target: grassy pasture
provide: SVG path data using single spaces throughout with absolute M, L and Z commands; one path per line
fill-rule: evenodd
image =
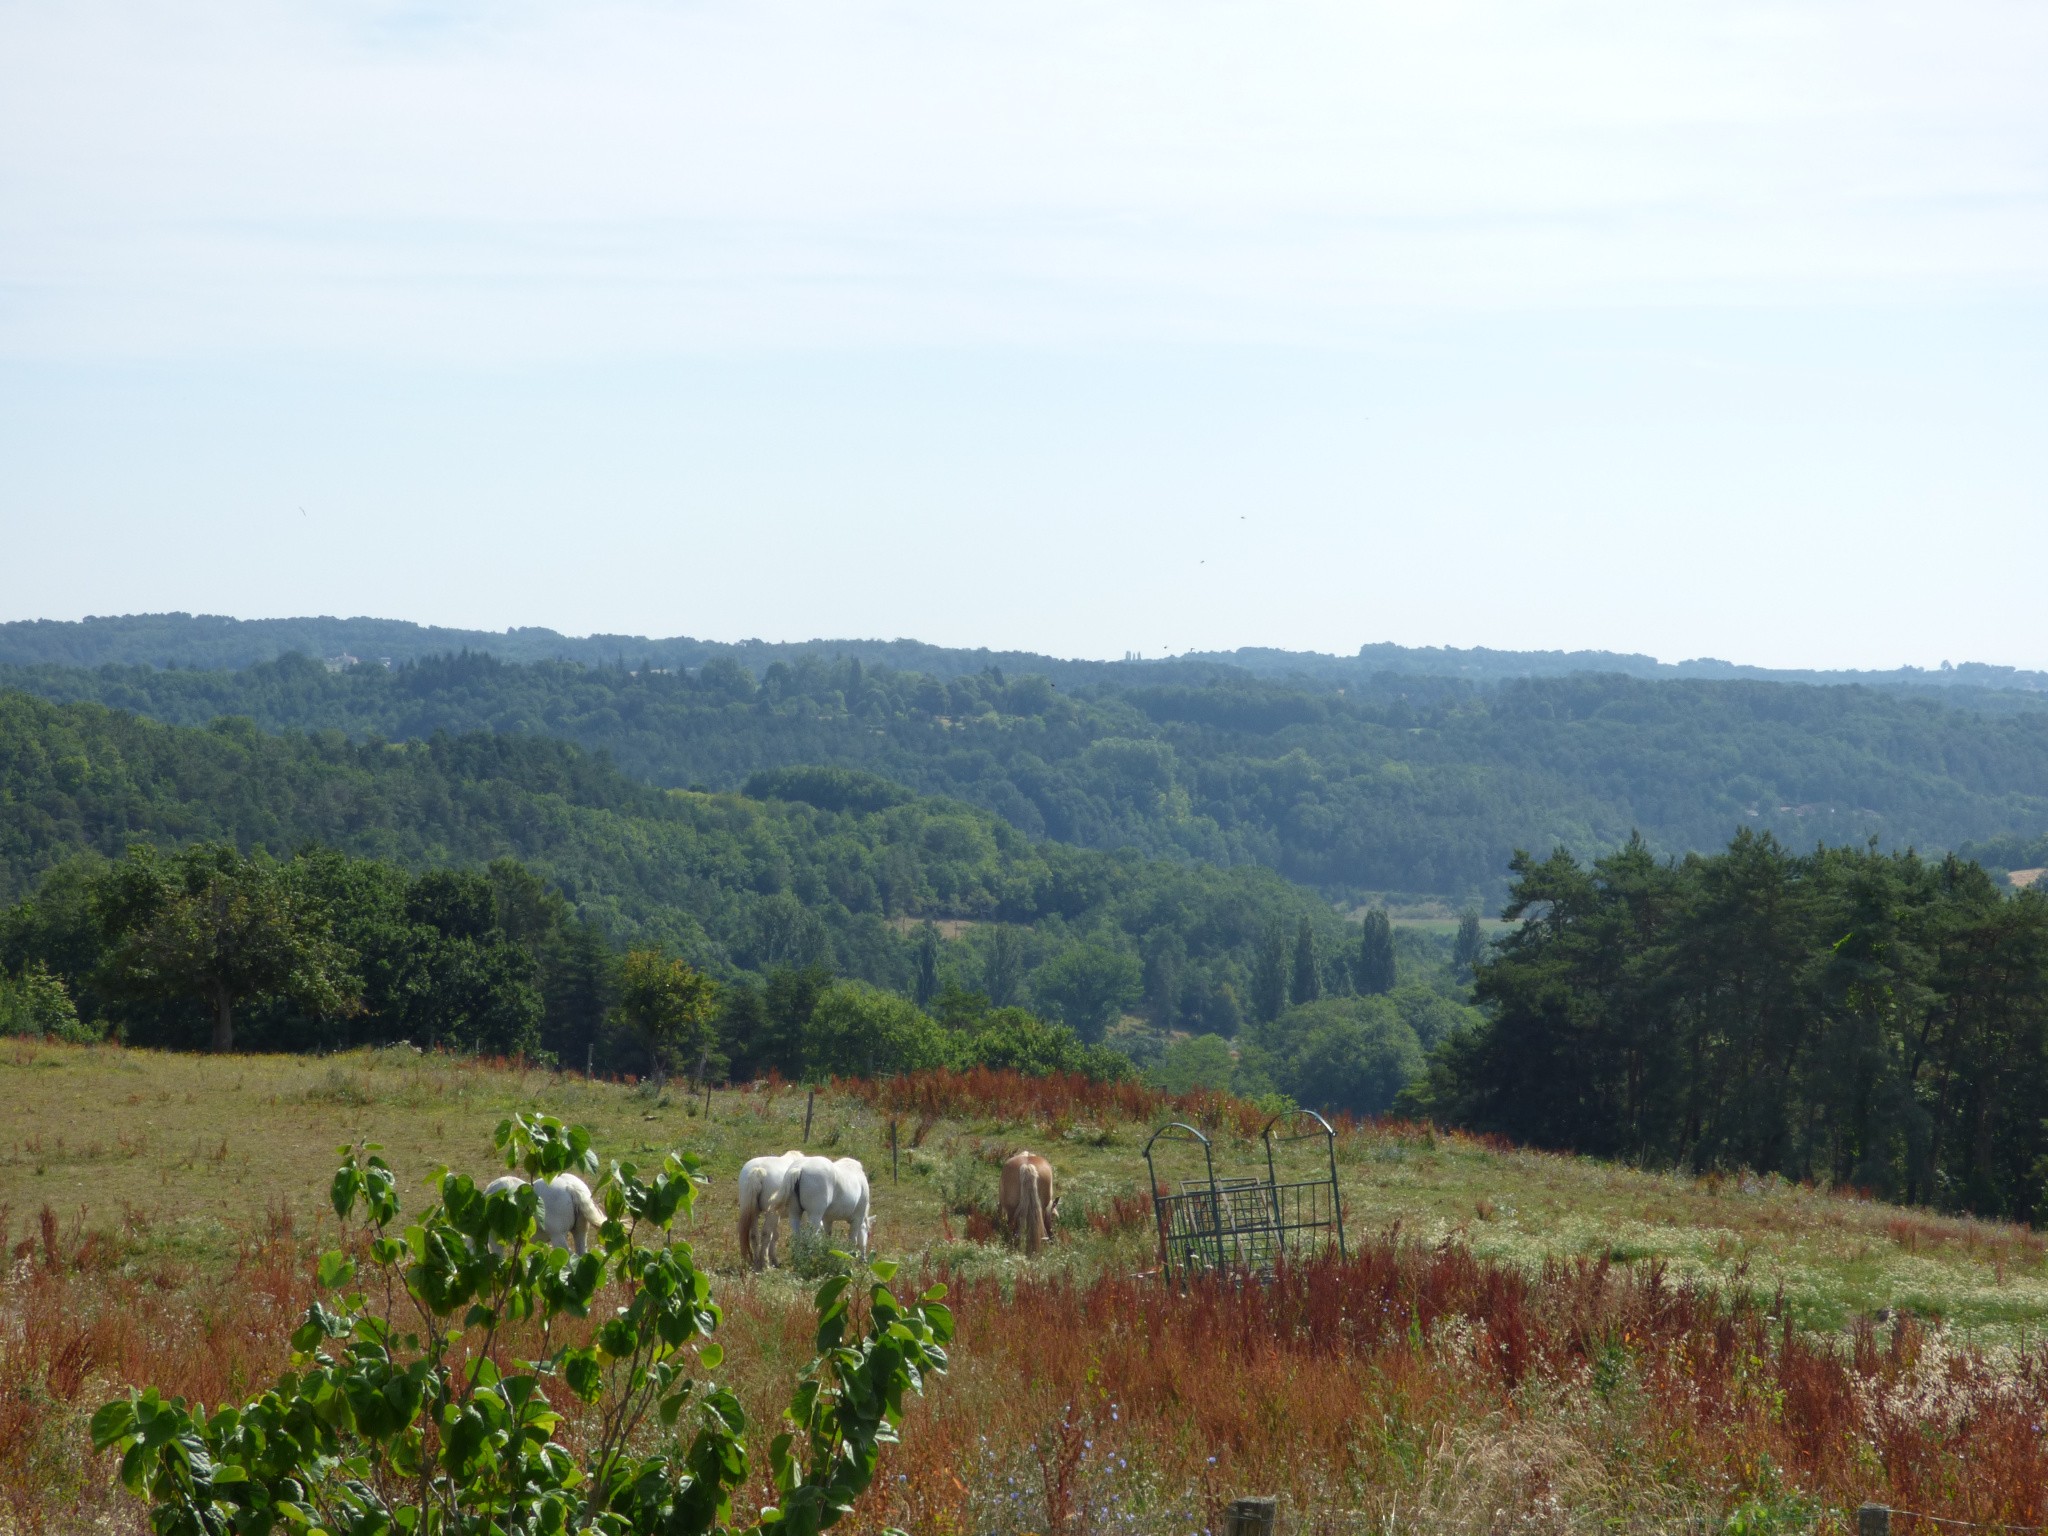
M 1668 1529 L 1746 1509 L 1753 1529 L 1834 1526 L 1850 1493 L 1987 1518 L 2039 1518 L 2020 1494 L 2041 1444 L 1997 1453 L 1961 1436 L 1963 1393 L 2048 1392 L 2048 1244 L 2026 1228 L 1938 1217 L 1750 1177 L 1685 1178 L 1497 1147 L 1407 1127 L 1348 1128 L 1338 1147 L 1341 1185 L 1359 1267 L 1287 1303 L 1354 1339 L 1338 1362 L 1280 1346 L 1227 1369 L 1209 1339 L 1298 1325 L 1161 1306 L 1155 1281 L 1140 1151 L 1151 1123 L 1076 1104 L 1029 1116 L 966 1103 L 899 1117 L 900 1178 L 889 1180 L 888 1115 L 871 1094 L 820 1093 L 809 1147 L 864 1160 L 875 1182 L 878 1248 L 953 1283 L 963 1324 L 955 1369 L 914 1417 L 895 1474 L 854 1528 L 897 1522 L 914 1531 L 1202 1530 L 1232 1493 L 1281 1489 L 1307 1529 Z M 393 1051 L 328 1058 L 208 1058 L 8 1042 L 0 1062 L 0 1237 L 11 1262 L 0 1296 L 0 1528 L 141 1527 L 80 1442 L 89 1407 L 130 1380 L 158 1380 L 212 1401 L 245 1392 L 283 1360 L 283 1335 L 304 1303 L 308 1255 L 333 1232 L 324 1193 L 339 1143 L 378 1141 L 416 1206 L 422 1177 L 442 1163 L 489 1175 L 491 1127 L 514 1108 L 536 1108 L 590 1126 L 604 1155 L 630 1160 L 682 1145 L 706 1156 L 713 1176 L 690 1236 L 720 1275 L 732 1366 L 752 1410 L 766 1415 L 803 1354 L 807 1285 L 790 1274 L 748 1275 L 734 1247 L 730 1178 L 743 1158 L 799 1144 L 805 1092 L 716 1091 L 709 1103 L 566 1076 Z M 1062 1242 L 1034 1263 L 991 1238 L 995 1159 L 1026 1143 L 1052 1156 L 1064 1197 Z M 1533 1364 L 1487 1375 L 1475 1340 L 1517 1331 Z M 1258 1148 L 1225 1124 L 1216 1127 L 1218 1172 L 1251 1171 Z M 1869 1353 L 1869 1380 L 1822 1391 L 1830 1361 Z M 1933 1393 L 1896 1445 L 1882 1403 Z M 1707 1382 L 1706 1350 L 1724 1381 L 1709 1409 L 1672 1405 Z M 1373 1286 L 1392 1321 L 1383 1337 L 1354 1316 Z M 1858 1431 L 1856 1391 L 1880 1404 Z

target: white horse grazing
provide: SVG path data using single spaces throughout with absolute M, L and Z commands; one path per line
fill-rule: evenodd
M 1054 1238 L 1053 1222 L 1058 1210 L 1052 1167 L 1044 1156 L 1027 1150 L 1015 1153 L 1001 1165 L 999 1201 L 1004 1222 L 1028 1253 L 1037 1254 L 1043 1242 Z
M 852 1246 L 861 1259 L 867 1258 L 871 1228 L 869 1184 L 863 1166 L 854 1158 L 829 1159 L 811 1155 L 803 1158 L 797 1170 L 791 1216 L 793 1240 L 799 1226 L 815 1235 L 828 1235 L 833 1222 L 846 1221 Z
M 755 1270 L 776 1263 L 778 1219 L 790 1202 L 798 1170 L 805 1157 L 799 1149 L 779 1155 L 751 1158 L 740 1170 L 738 1236 L 740 1249 Z
M 537 1237 L 556 1247 L 571 1247 L 578 1256 L 586 1254 L 591 1236 L 602 1227 L 605 1218 L 586 1183 L 576 1175 L 565 1172 L 546 1179 L 532 1181 L 540 1209 Z M 515 1191 L 527 1181 L 513 1174 L 494 1179 L 484 1190 L 485 1195 Z M 491 1250 L 502 1255 L 502 1246 L 492 1239 Z

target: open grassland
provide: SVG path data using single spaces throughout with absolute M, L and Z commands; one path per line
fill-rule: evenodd
M 1235 1493 L 1281 1491 L 1292 1530 L 1681 1530 L 1738 1517 L 1744 1530 L 1834 1528 L 1863 1497 L 1975 1520 L 2048 1521 L 2048 1249 L 2028 1229 L 1930 1216 L 1764 1180 L 1645 1173 L 1392 1126 L 1345 1128 L 1336 1151 L 1354 1259 L 1263 1285 L 1169 1294 L 1157 1282 L 1141 1148 L 1150 1126 L 1176 1112 L 1205 1121 L 1223 1174 L 1256 1165 L 1258 1117 L 1226 1100 L 1167 1108 L 1145 1093 L 986 1077 L 849 1087 L 817 1095 L 809 1147 L 863 1159 L 876 1183 L 877 1247 L 952 1285 L 961 1326 L 954 1368 L 917 1410 L 853 1528 L 975 1533 L 1203 1531 Z M 0 1229 L 8 1259 L 0 1307 L 0 1528 L 143 1528 L 84 1445 L 90 1407 L 133 1382 L 217 1403 L 252 1393 L 286 1358 L 285 1336 L 309 1298 L 310 1256 L 335 1236 L 323 1195 L 340 1143 L 378 1141 L 416 1204 L 419 1179 L 444 1163 L 487 1175 L 491 1128 L 513 1108 L 537 1108 L 591 1128 L 604 1155 L 633 1161 L 679 1146 L 703 1153 L 714 1177 L 690 1236 L 719 1275 L 729 1376 L 757 1419 L 772 1415 L 807 1353 L 807 1284 L 792 1274 L 749 1275 L 735 1250 L 730 1177 L 744 1157 L 798 1145 L 807 1103 L 802 1089 L 715 1092 L 710 1099 L 397 1051 L 328 1058 L 202 1058 L 9 1042 L 0 1052 Z M 1061 1242 L 1031 1262 L 993 1237 L 994 1161 L 1023 1144 L 1052 1156 L 1064 1195 Z M 1185 1150 L 1161 1177 L 1199 1172 Z

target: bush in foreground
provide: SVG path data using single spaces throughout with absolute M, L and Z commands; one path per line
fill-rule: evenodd
M 369 1274 L 357 1290 L 357 1262 L 339 1249 L 320 1259 L 321 1291 L 292 1338 L 292 1367 L 255 1401 L 211 1412 L 149 1389 L 105 1405 L 91 1422 L 96 1447 L 121 1452 L 124 1485 L 150 1502 L 158 1536 L 299 1529 L 371 1535 L 511 1531 L 687 1536 L 732 1530 L 733 1494 L 750 1472 L 740 1399 L 705 1376 L 723 1361 L 708 1278 L 674 1228 L 689 1213 L 699 1183 L 695 1158 L 671 1153 L 651 1179 L 615 1163 L 602 1186 L 606 1219 L 593 1250 L 578 1256 L 535 1242 L 538 1205 L 530 1186 L 486 1195 L 462 1175 L 442 1174 L 438 1201 L 399 1235 L 395 1178 L 379 1158 L 347 1148 L 331 1196 L 344 1223 L 361 1212 Z M 876 1265 L 864 1329 L 855 1335 L 850 1276 L 834 1276 L 817 1290 L 816 1350 L 767 1455 L 779 1502 L 747 1526 L 806 1536 L 837 1523 L 873 1480 L 881 1445 L 894 1440 L 907 1388 L 920 1391 L 925 1372 L 944 1369 L 953 1324 L 936 1288 L 904 1307 L 885 1288 L 894 1266 Z M 504 1122 L 497 1136 L 508 1163 L 532 1177 L 597 1170 L 585 1133 L 542 1116 Z M 601 1324 L 580 1326 L 610 1286 L 622 1299 Z

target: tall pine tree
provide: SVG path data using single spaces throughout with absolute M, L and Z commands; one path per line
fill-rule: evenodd
M 930 1004 L 939 991 L 938 965 L 940 936 L 936 926 L 928 920 L 919 928 L 916 955 L 916 973 L 914 999 L 918 1007 L 923 1008 Z
M 1454 945 L 1453 964 L 1459 974 L 1469 977 L 1473 974 L 1484 946 L 1479 915 L 1476 910 L 1469 908 L 1462 913 Z
M 1379 995 L 1392 991 L 1398 980 L 1391 921 L 1384 909 L 1375 908 L 1363 918 L 1361 939 L 1354 966 L 1357 989 L 1363 995 Z
M 1287 1007 L 1288 969 L 1284 930 L 1276 924 L 1264 933 L 1255 952 L 1250 980 L 1250 1000 L 1255 1017 L 1263 1022 L 1276 1018 Z
M 1314 935 L 1309 918 L 1304 914 L 1299 921 L 1293 949 L 1292 972 L 1290 991 L 1292 1001 L 1297 1005 L 1313 1002 L 1322 995 L 1322 983 L 1316 955 Z

